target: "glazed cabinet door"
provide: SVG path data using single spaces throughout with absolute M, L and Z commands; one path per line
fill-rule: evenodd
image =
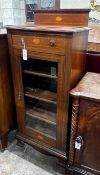
M 38 140 L 53 147 L 64 150 L 65 146 L 65 141 L 62 140 L 62 134 L 66 133 L 65 128 L 66 124 L 65 123 L 65 114 L 63 114 L 62 109 L 63 107 L 65 110 L 65 105 L 63 105 L 63 101 L 64 101 L 66 96 L 63 90 L 63 86 L 64 64 L 64 56 L 58 56 L 56 59 L 56 56 L 52 56 L 46 57 L 41 54 L 37 56 L 37 52 L 36 54 L 34 53 L 28 52 L 28 56 L 27 60 L 24 60 L 22 55 L 18 49 L 13 49 L 12 65 L 14 85 L 15 97 L 16 103 L 17 115 L 19 131 L 25 135 Z
M 76 141 L 75 158 L 74 162 L 75 164 L 83 169 L 95 174 L 100 174 L 100 103 L 95 102 L 88 100 L 82 100 L 81 98 L 80 103 L 79 120 L 78 127 L 78 131 L 76 137 Z M 77 148 L 78 144 L 81 144 L 81 147 Z

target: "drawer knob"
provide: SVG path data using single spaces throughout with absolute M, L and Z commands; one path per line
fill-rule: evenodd
M 49 43 L 50 46 L 53 47 L 57 44 L 56 43 L 55 40 L 50 40 Z

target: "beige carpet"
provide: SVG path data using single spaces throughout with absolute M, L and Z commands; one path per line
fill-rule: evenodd
M 6 150 L 4 153 L 0 153 L 0 175 L 50 175 L 52 174 L 43 169 L 27 161 L 12 153 Z

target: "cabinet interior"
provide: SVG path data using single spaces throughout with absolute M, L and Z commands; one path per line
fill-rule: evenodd
M 56 62 L 47 61 L 28 58 L 28 60 L 24 60 L 21 58 L 22 71 L 23 75 L 24 99 L 25 97 L 25 110 L 26 108 L 25 115 L 25 123 L 26 127 L 30 128 L 36 131 L 54 139 L 56 139 L 56 127 L 57 99 L 57 86 L 58 70 L 58 66 Z

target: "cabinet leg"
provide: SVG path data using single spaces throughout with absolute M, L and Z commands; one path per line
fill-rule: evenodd
M 7 146 L 8 136 L 8 134 L 6 134 L 0 137 L 0 151 L 4 151 Z

